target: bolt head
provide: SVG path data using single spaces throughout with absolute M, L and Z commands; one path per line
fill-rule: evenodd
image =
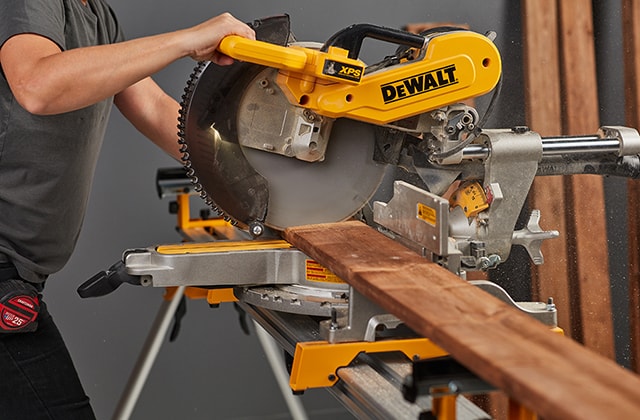
M 249 229 L 250 233 L 255 237 L 257 237 L 263 234 L 264 232 L 264 227 L 261 223 L 257 222 L 254 222 L 250 224 Z

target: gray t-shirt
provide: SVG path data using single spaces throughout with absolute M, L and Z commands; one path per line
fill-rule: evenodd
M 53 116 L 36 116 L 25 111 L 16 101 L 7 84 L 4 73 L 0 72 L 0 260 L 12 260 L 22 277 L 32 282 L 43 282 L 48 275 L 61 269 L 70 257 L 78 237 L 85 211 L 98 155 L 104 135 L 113 99 L 109 99 L 80 110 Z M 22 33 L 35 33 L 51 39 L 63 50 L 119 42 L 124 38 L 113 12 L 104 0 L 89 0 L 87 7 L 79 0 L 0 0 L 0 47 L 12 36 Z

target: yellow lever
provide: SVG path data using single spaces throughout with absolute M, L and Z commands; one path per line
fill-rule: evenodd
M 303 50 L 286 47 L 257 40 L 253 40 L 234 35 L 224 37 L 218 48 L 219 51 L 235 59 L 274 68 L 290 70 L 303 70 L 307 62 L 307 55 Z
M 358 84 L 364 73 L 364 64 L 360 60 L 348 58 L 348 51 L 335 47 L 329 47 L 327 53 L 315 49 L 300 47 L 287 47 L 256 40 L 252 40 L 233 35 L 223 38 L 217 50 L 235 59 L 282 70 L 290 74 L 304 86 L 313 85 L 308 89 L 312 91 L 315 84 L 315 78 L 335 81 L 348 84 Z

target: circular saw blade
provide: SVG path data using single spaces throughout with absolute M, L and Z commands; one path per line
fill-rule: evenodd
M 181 112 L 180 133 L 184 161 L 189 175 L 204 199 L 212 208 L 243 227 L 247 227 L 257 222 L 277 230 L 299 225 L 342 221 L 352 216 L 368 202 L 380 184 L 386 168 L 372 160 L 375 143 L 375 127 L 364 123 L 340 118 L 333 123 L 324 160 L 309 162 L 243 145 L 242 136 L 247 137 L 249 132 L 254 136 L 260 129 L 260 121 L 279 118 L 278 114 L 286 114 L 291 105 L 277 85 L 269 98 L 262 102 L 254 100 L 264 89 L 259 82 L 266 77 L 273 80 L 274 70 L 249 63 L 237 63 L 231 66 L 221 67 L 207 62 L 196 68 L 186 88 Z M 264 23 L 256 29 L 257 36 L 266 30 Z M 282 22 L 275 22 L 273 26 L 282 27 Z
M 236 119 L 239 99 L 246 84 L 264 68 L 250 63 L 236 62 L 229 66 L 218 66 L 209 62 L 199 62 L 187 82 L 182 99 L 178 124 L 180 149 L 187 174 L 191 179 L 195 189 L 211 208 L 235 224 L 239 223 L 244 227 L 255 221 L 261 222 L 266 216 L 268 197 L 267 181 L 254 171 L 245 159 L 237 140 Z M 285 45 L 292 40 L 288 15 L 281 15 L 253 21 L 251 25 L 255 31 L 257 39 L 279 45 Z
M 248 163 L 237 140 L 237 130 L 235 125 L 242 84 L 248 83 L 257 69 L 253 66 L 240 63 L 227 69 L 203 62 L 194 72 L 186 88 L 179 125 L 183 156 L 188 175 L 203 199 L 216 211 L 222 214 L 229 220 L 248 226 L 250 222 L 265 220 L 268 200 L 268 184 Z
M 373 126 L 352 120 L 338 118 L 333 125 L 325 159 L 317 162 L 306 162 L 293 158 L 249 148 L 241 148 L 254 170 L 267 180 L 269 193 L 268 207 L 265 224 L 277 230 L 299 225 L 342 221 L 352 216 L 366 204 L 376 191 L 382 180 L 384 173 L 384 166 L 376 163 L 372 160 L 375 139 Z

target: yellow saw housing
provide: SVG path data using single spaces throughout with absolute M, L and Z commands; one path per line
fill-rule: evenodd
M 236 59 L 280 69 L 277 82 L 289 101 L 295 105 L 310 109 L 321 115 L 333 118 L 345 117 L 374 124 L 385 124 L 485 94 L 495 87 L 501 77 L 501 60 L 497 48 L 489 38 L 473 32 L 461 30 L 439 33 L 425 38 L 425 45 L 420 49 L 415 49 L 412 59 L 365 75 L 366 66 L 361 60 L 348 57 L 350 51 L 337 47 L 330 46 L 326 52 L 294 45 L 286 47 L 236 36 L 225 37 L 219 47 L 220 51 Z

